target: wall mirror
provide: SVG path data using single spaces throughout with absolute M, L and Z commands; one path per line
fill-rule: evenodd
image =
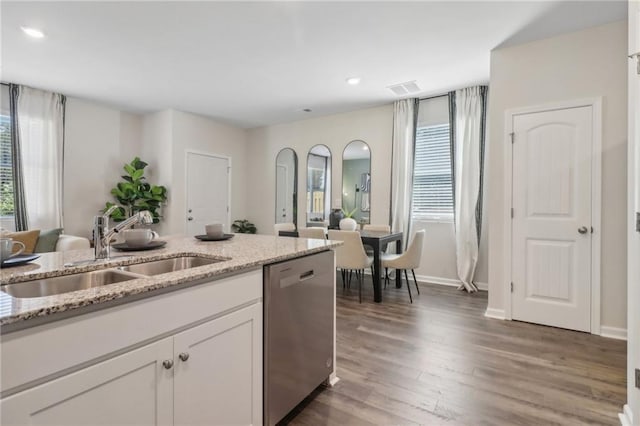
M 331 193 L 331 153 L 328 147 L 324 145 L 316 145 L 308 152 L 307 163 L 307 198 L 306 202 L 307 210 L 306 227 L 319 226 L 328 226 L 329 222 Z
M 357 222 L 366 224 L 370 223 L 371 163 L 371 153 L 368 144 L 360 140 L 353 140 L 345 148 L 343 152 L 342 165 L 342 207 L 345 212 L 349 213 L 353 212 L 353 217 Z
M 275 223 L 292 223 L 297 224 L 297 185 L 298 161 L 296 152 L 290 148 L 284 148 L 278 154 L 276 158 L 276 200 Z

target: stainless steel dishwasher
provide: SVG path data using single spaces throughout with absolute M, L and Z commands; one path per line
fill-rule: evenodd
M 327 251 L 312 255 L 266 266 L 264 273 L 264 424 L 274 425 L 284 417 L 316 388 L 327 379 L 333 370 L 334 290 L 334 251 Z

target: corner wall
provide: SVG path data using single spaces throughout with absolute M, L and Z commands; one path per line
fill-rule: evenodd
M 621 21 L 526 44 L 495 50 L 491 54 L 491 74 L 489 104 L 489 122 L 488 149 L 491 154 L 487 166 L 489 187 L 487 193 L 488 210 L 490 214 L 489 227 L 489 309 L 493 312 L 504 312 L 503 290 L 510 278 L 503 276 L 503 255 L 508 248 L 503 243 L 503 225 L 511 219 L 504 216 L 505 200 L 503 192 L 505 113 L 506 109 L 546 104 L 552 102 L 597 97 L 603 97 L 602 180 L 602 268 L 601 325 L 626 330 L 626 214 L 627 96 L 626 70 L 627 22 Z
M 68 97 L 66 105 L 65 122 L 64 170 L 63 183 L 63 209 L 65 233 L 90 238 L 93 224 L 93 216 L 103 209 L 106 201 L 113 201 L 109 191 L 121 177 L 123 164 L 131 160 L 139 152 L 142 133 L 142 116 L 124 112 L 89 101 Z

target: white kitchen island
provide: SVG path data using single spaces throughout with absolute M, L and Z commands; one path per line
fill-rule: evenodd
M 15 298 L 0 292 L 0 309 L 2 370 L 0 407 L 3 425 L 44 424 L 84 425 L 95 424 L 262 424 L 263 266 L 327 250 L 336 245 L 332 242 L 267 236 L 237 235 L 231 241 L 208 243 L 181 237 L 169 238 L 165 249 L 133 253 L 134 257 L 118 257 L 106 262 L 69 267 L 64 264 L 90 258 L 92 253 L 87 251 L 46 254 L 33 265 L 1 270 L 2 285 L 181 256 L 197 256 L 220 260 L 212 264 L 49 297 Z

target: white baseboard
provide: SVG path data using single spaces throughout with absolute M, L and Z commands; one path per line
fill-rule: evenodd
M 456 279 L 445 278 L 439 277 L 419 275 L 415 275 L 419 283 L 427 283 L 448 286 L 457 287 L 461 285 L 460 281 Z
M 618 414 L 618 416 L 622 426 L 634 426 L 633 419 L 633 414 L 628 404 L 626 404 L 623 408 L 623 412 Z
M 487 308 L 484 315 L 485 317 L 494 319 L 505 320 L 506 318 L 505 312 L 503 309 Z
M 482 291 L 488 291 L 488 283 L 480 282 L 475 282 L 475 284 L 481 292 Z
M 447 278 L 431 276 L 416 275 L 418 282 L 435 284 L 439 285 L 452 286 L 458 287 L 462 284 L 460 280 L 456 279 Z M 488 291 L 488 283 L 475 282 L 475 283 L 479 290 L 484 291 Z
M 610 338 L 621 340 L 627 340 L 627 329 L 607 326 L 601 325 L 600 336 Z

